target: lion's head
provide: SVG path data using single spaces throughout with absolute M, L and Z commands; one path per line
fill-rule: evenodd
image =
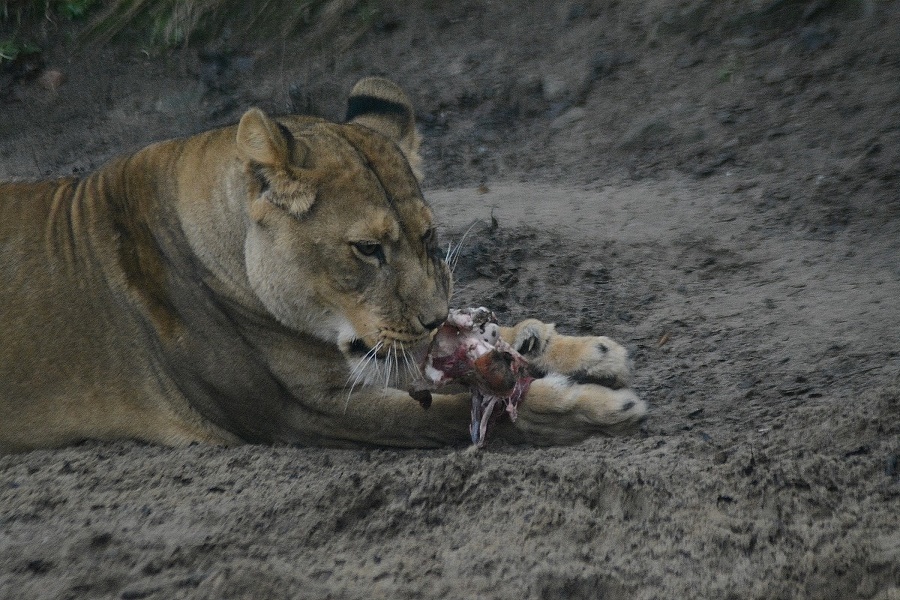
M 447 316 L 452 277 L 438 247 L 432 213 L 423 198 L 413 166 L 418 165 L 417 140 L 411 106 L 403 91 L 388 80 L 369 78 L 357 84 L 350 96 L 347 123 L 339 124 L 304 117 L 270 118 L 256 108 L 243 115 L 237 130 L 238 153 L 248 179 L 249 206 L 244 258 L 250 286 L 267 310 L 288 327 L 339 345 L 348 356 L 372 353 L 383 357 L 423 343 Z

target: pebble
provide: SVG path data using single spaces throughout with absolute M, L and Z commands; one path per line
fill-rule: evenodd
M 41 74 L 38 78 L 39 85 L 49 92 L 55 93 L 61 85 L 65 82 L 66 78 L 65 74 L 61 71 L 56 69 L 47 69 L 41 73 Z
M 831 46 L 836 36 L 833 32 L 824 30 L 816 26 L 809 26 L 803 28 L 800 32 L 798 41 L 801 49 L 809 53 L 813 53 Z
M 600 78 L 608 75 L 612 73 L 621 66 L 629 64 L 635 61 L 634 57 L 625 53 L 600 51 L 594 57 L 591 65 L 592 73 L 595 78 Z

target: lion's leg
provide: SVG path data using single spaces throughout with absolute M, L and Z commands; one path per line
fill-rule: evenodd
M 433 393 L 430 408 L 424 408 L 406 392 L 396 389 L 366 388 L 350 394 L 333 397 L 334 409 L 328 417 L 320 416 L 315 419 L 316 442 L 343 446 L 348 443 L 423 448 L 470 442 L 469 428 L 471 400 L 470 393 L 450 394 Z M 497 434 L 511 441 L 547 445 L 575 443 L 589 436 L 636 422 L 644 415 L 647 406 L 630 389 L 614 390 L 595 384 L 576 384 L 564 376 L 552 374 L 533 382 L 525 399 L 518 407 L 518 420 L 513 424 L 507 423 L 498 428 Z M 308 414 L 303 417 L 307 428 L 312 424 Z
M 530 319 L 508 328 L 501 328 L 501 336 L 526 357 L 544 376 L 533 381 L 519 409 L 516 423 L 506 423 L 498 427 L 497 435 L 513 441 L 545 445 L 574 443 L 594 434 L 616 430 L 639 422 L 646 414 L 647 404 L 627 387 L 631 377 L 627 351 L 620 345 L 607 337 L 574 337 L 557 334 L 553 325 Z M 364 444 L 416 447 L 435 447 L 468 442 L 471 399 L 470 393 L 452 394 L 433 393 L 431 406 L 426 410 L 404 390 L 365 387 L 350 394 L 338 391 L 329 400 L 326 415 L 297 415 L 296 420 L 309 426 L 314 420 L 315 441 L 340 445 L 348 441 Z
M 183 447 L 196 443 L 230 446 L 242 443 L 240 438 L 212 424 L 196 414 L 174 414 L 168 410 L 146 412 L 139 418 L 132 419 L 127 423 L 113 429 L 113 434 L 105 439 L 114 439 L 126 437 L 169 446 Z
M 207 421 L 185 404 L 181 410 L 177 410 L 170 398 L 127 397 L 122 393 L 110 395 L 84 394 L 68 394 L 61 398 L 32 398 L 14 405 L 4 406 L 0 400 L 0 414 L 15 415 L 15 420 L 8 418 L 0 422 L 0 453 L 19 452 L 41 448 L 58 447 L 88 439 L 104 441 L 132 439 L 173 446 L 186 446 L 192 443 L 235 444 L 241 442 L 238 438 Z
M 375 445 L 420 448 L 432 448 L 469 442 L 469 430 L 471 395 L 467 393 L 453 394 L 432 394 L 430 408 L 425 408 L 407 392 L 398 389 L 369 386 L 351 392 L 341 391 L 323 399 L 314 414 L 299 404 L 292 408 L 299 412 L 287 418 L 296 425 L 290 428 L 297 433 L 285 441 L 339 446 L 356 445 Z

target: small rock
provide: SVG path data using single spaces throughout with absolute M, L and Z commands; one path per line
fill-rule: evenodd
M 885 533 L 871 540 L 872 551 L 870 555 L 871 563 L 877 566 L 896 565 L 899 558 L 900 560 L 900 538 L 894 533 Z
M 709 160 L 695 170 L 695 175 L 702 177 L 706 177 L 712 175 L 717 169 L 725 164 L 733 161 L 736 157 L 736 153 L 728 149 L 723 149 Z
M 618 52 L 614 52 L 600 51 L 595 55 L 591 64 L 591 70 L 594 78 L 598 79 L 609 75 L 620 67 L 634 62 L 635 58 L 631 55 Z
M 807 393 L 811 391 L 812 387 L 808 385 L 798 384 L 790 384 L 778 388 L 779 393 L 783 396 L 799 396 Z
M 255 57 L 248 55 L 244 55 L 240 56 L 236 56 L 231 63 L 234 69 L 242 73 L 248 73 L 254 69 L 256 60 Z
M 575 3 L 569 7 L 567 16 L 567 20 L 572 21 L 578 20 L 585 16 L 586 12 L 586 8 L 583 4 L 579 3 Z
M 109 545 L 112 541 L 113 537 L 111 533 L 104 532 L 104 533 L 97 534 L 91 537 L 90 542 L 90 546 L 93 548 L 104 548 Z
M 871 447 L 867 445 L 860 445 L 855 448 L 844 453 L 843 457 L 848 458 L 850 457 L 867 455 L 871 452 Z
M 726 109 L 722 109 L 715 112 L 714 116 L 719 123 L 724 125 L 729 124 L 735 123 L 735 117 L 732 111 Z
M 171 117 L 193 113 L 201 103 L 206 89 L 201 83 L 193 86 L 188 86 L 178 91 L 170 93 L 159 98 L 154 105 L 154 109 L 158 112 Z
M 204 84 L 213 89 L 219 89 L 223 87 L 226 73 L 230 65 L 231 58 L 228 53 L 215 52 L 211 53 L 201 53 L 199 57 L 200 59 L 200 70 L 199 75 Z
M 900 455 L 894 454 L 889 456 L 885 460 L 885 473 L 890 477 L 897 476 L 900 472 L 900 467 L 897 465 L 900 464 Z
M 618 65 L 618 60 L 616 55 L 611 53 L 601 51 L 595 56 L 591 66 L 594 76 L 598 78 L 608 75 L 613 72 Z
M 232 97 L 226 97 L 218 100 L 210 105 L 207 111 L 207 118 L 214 120 L 226 116 L 231 111 L 238 107 L 237 101 Z
M 157 586 L 142 586 L 138 585 L 138 586 L 129 587 L 121 592 L 120 598 L 123 600 L 140 600 L 150 596 L 161 590 L 161 587 Z
M 40 559 L 30 560 L 25 566 L 25 569 L 30 572 L 37 575 L 43 575 L 49 572 L 54 567 L 54 563 Z
M 41 73 L 37 80 L 40 86 L 49 92 L 55 93 L 61 85 L 65 82 L 66 78 L 65 74 L 59 70 L 55 69 L 47 69 Z

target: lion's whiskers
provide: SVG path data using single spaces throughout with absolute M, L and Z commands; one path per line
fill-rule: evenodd
M 347 411 L 353 391 L 361 384 L 367 385 L 374 381 L 383 380 L 384 388 L 389 388 L 393 382 L 401 382 L 403 373 L 411 380 L 415 380 L 419 376 L 419 372 L 410 353 L 405 347 L 404 343 L 398 340 L 388 346 L 386 353 L 383 358 L 383 366 L 379 360 L 378 354 L 386 345 L 383 340 L 379 340 L 376 345 L 357 361 L 349 373 L 345 387 L 349 386 L 344 408 L 344 415 Z M 402 373 L 401 370 L 401 357 L 402 359 Z
M 355 388 L 361 381 L 370 379 L 365 374 L 371 363 L 374 364 L 377 373 L 379 366 L 377 360 L 377 353 L 383 346 L 383 342 L 379 341 L 376 345 L 367 352 L 357 363 L 351 371 L 345 384 L 345 389 L 348 383 L 350 386 L 345 403 L 344 410 L 345 415 L 349 407 L 350 399 Z
M 370 349 L 355 365 L 348 377 L 348 384 L 350 379 L 356 376 L 357 380 L 364 370 L 364 368 L 371 360 L 375 358 L 378 351 L 383 343 L 379 341 L 376 346 Z
M 414 361 L 410 355 L 401 341 L 400 346 L 404 362 L 405 370 L 410 380 L 415 380 L 418 376 L 418 372 L 414 365 Z
M 456 266 L 460 257 L 460 252 L 466 239 L 473 229 L 481 220 L 475 220 L 466 231 L 455 246 L 448 244 L 448 248 L 444 260 L 450 269 L 451 273 L 455 271 Z
M 394 348 L 394 344 L 388 347 L 388 349 L 385 358 L 384 388 L 387 389 L 389 386 L 392 369 L 392 355 L 391 353 Z

